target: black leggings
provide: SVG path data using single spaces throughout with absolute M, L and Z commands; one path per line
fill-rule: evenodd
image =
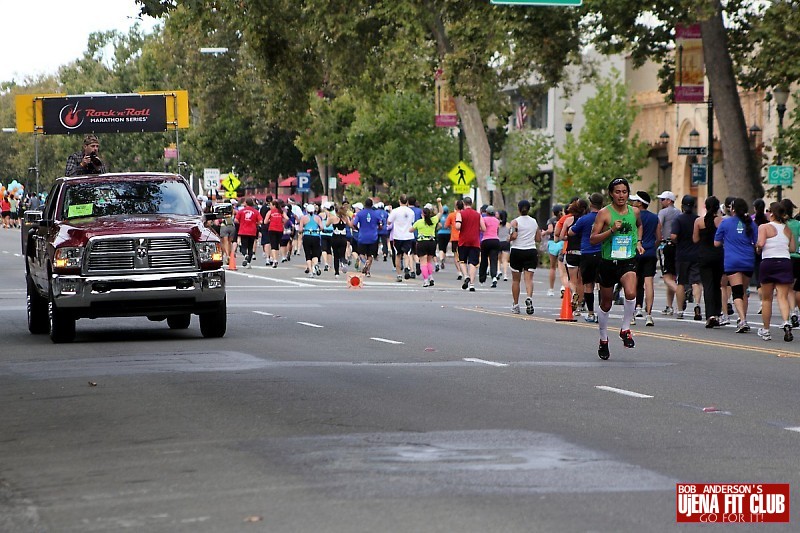
M 256 236 L 251 236 L 239 235 L 242 251 L 245 257 L 248 262 L 252 261 L 254 253 L 254 247 Z
M 332 236 L 331 243 L 333 254 L 333 262 L 335 275 L 339 275 L 340 263 L 346 258 L 347 238 L 343 236 Z
M 717 317 L 722 314 L 721 284 L 721 280 L 723 273 L 723 257 L 717 257 L 703 258 L 701 257 L 699 261 L 699 267 L 703 288 L 703 295 L 705 302 L 705 306 L 706 318 Z
M 497 276 L 498 266 L 498 258 L 500 250 L 500 243 L 499 239 L 486 239 L 481 242 L 481 256 L 479 270 L 479 279 L 480 283 L 485 283 L 487 276 L 487 266 L 490 271 L 492 279 Z

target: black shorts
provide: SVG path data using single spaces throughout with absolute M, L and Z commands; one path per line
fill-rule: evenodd
M 268 231 L 268 239 L 272 250 L 277 250 L 280 246 L 283 233 L 282 231 Z
M 513 272 L 535 271 L 538 266 L 538 250 L 534 248 L 532 249 L 522 249 L 512 248 L 510 251 L 510 255 L 509 266 Z
M 269 232 L 266 228 L 266 226 L 262 226 L 262 229 L 259 231 L 260 235 L 260 243 L 262 247 L 270 244 L 269 236 Z
M 451 240 L 450 243 L 453 254 L 454 254 L 457 258 L 459 249 L 458 242 L 457 240 Z
M 393 242 L 396 255 L 403 255 L 407 253 L 411 253 L 412 249 L 412 244 L 416 241 L 410 240 L 394 240 Z
M 332 235 L 326 235 L 322 234 L 321 237 L 321 248 L 322 252 L 330 254 L 332 253 L 331 242 Z
M 606 260 L 601 258 L 598 270 L 598 282 L 602 288 L 613 288 L 621 279 L 624 275 L 630 272 L 635 273 L 637 263 L 636 258 L 632 258 L 623 260 Z
M 565 254 L 565 262 L 567 266 L 575 268 L 579 267 L 581 255 L 580 252 L 576 253 L 568 251 Z
M 637 259 L 637 266 L 636 270 L 637 276 L 645 278 L 650 277 L 654 277 L 656 272 L 657 258 L 656 256 L 639 256 Z
M 499 244 L 499 248 L 500 252 L 510 252 L 511 246 L 509 245 L 511 245 L 510 241 L 505 240 L 501 240 Z
M 694 262 L 680 261 L 682 262 L 676 262 L 677 278 L 677 283 L 683 285 L 691 284 L 692 285 L 702 283 L 700 275 L 699 264 L 700 263 Z
M 365 256 L 370 257 L 376 257 L 378 253 L 378 243 L 377 241 L 373 243 L 359 243 L 358 248 L 358 253 Z
M 437 235 L 437 241 L 438 249 L 444 253 L 446 253 L 448 244 L 449 244 L 451 235 L 448 233 L 441 233 Z
M 661 269 L 662 275 L 670 274 L 675 276 L 677 273 L 675 259 L 676 250 L 674 244 L 670 243 L 666 243 L 663 249 L 662 254 L 662 260 Z
M 435 240 L 432 239 L 428 240 L 421 240 L 417 241 L 417 253 L 419 257 L 426 256 L 435 256 L 436 250 L 437 245 Z
M 478 266 L 480 259 L 480 248 L 478 247 L 461 246 L 459 249 L 459 261 L 463 263 L 470 264 L 474 266 Z
M 601 259 L 600 251 L 595 253 L 583 254 L 580 257 L 580 267 L 581 277 L 584 283 L 585 284 L 597 282 L 598 270 Z

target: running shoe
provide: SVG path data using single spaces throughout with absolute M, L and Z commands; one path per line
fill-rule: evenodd
M 410 274 L 409 274 L 411 279 L 416 279 L 416 274 L 414 272 L 410 272 Z
M 401 275 L 397 275 L 396 277 L 396 281 L 399 282 L 403 282 L 403 277 Z
M 243 268 L 248 266 L 248 262 L 247 259 L 244 259 L 242 263 Z
M 459 281 L 463 279 L 463 277 L 460 273 L 457 277 L 458 282 Z
M 424 280 L 422 286 L 423 287 L 428 287 L 430 286 L 430 282 L 428 280 Z
M 466 278 L 465 278 L 461 286 L 462 290 L 467 290 L 471 284 L 470 281 L 471 281 L 469 277 L 468 277 Z
M 620 338 L 622 339 L 623 343 L 626 348 L 635 348 L 635 343 L 630 329 L 626 330 L 620 330 Z
M 553 289 L 548 289 L 547 294 L 548 297 L 552 297 L 554 296 L 554 292 Z
M 676 315 L 675 315 L 677 319 L 683 319 L 684 317 L 684 311 L 678 311 Z
M 609 345 L 608 340 L 604 341 L 600 340 L 598 351 L 598 356 L 603 360 L 607 360 L 610 356 Z
M 632 317 L 630 321 L 630 325 L 634 326 L 635 324 L 636 326 L 636 316 Z
M 310 272 L 306 275 L 309 278 L 314 278 L 314 274 Z
M 597 323 L 598 321 L 597 315 L 593 313 L 588 313 L 584 318 L 585 322 L 590 323 Z
M 737 319 L 737 324 L 736 333 L 746 333 L 750 331 L 750 327 L 747 323 L 746 321 L 742 321 L 741 319 Z
M 340 277 L 340 275 L 339 274 L 335 274 L 335 279 L 339 279 Z
M 383 257 L 383 261 L 386 262 L 387 262 L 387 255 L 384 255 Z
M 727 315 L 733 315 L 734 313 L 733 305 L 731 303 L 727 303 Z
M 329 266 L 327 263 L 324 267 L 324 271 L 326 272 L 329 271 Z
M 306 268 L 304 272 L 306 274 L 308 274 L 310 272 L 309 268 Z
M 511 308 L 512 315 L 513 314 L 520 314 L 520 308 L 519 304 L 513 304 Z
M 436 263 L 434 268 L 435 272 L 439 272 L 440 268 L 439 264 L 437 263 Z
M 730 324 L 730 320 L 728 316 L 729 315 L 721 315 L 718 320 L 720 326 L 725 326 Z
M 252 268 L 252 261 L 251 261 L 247 263 L 247 268 L 250 269 Z
M 647 315 L 646 317 L 645 326 L 650 327 L 654 327 L 654 321 L 651 315 Z
M 446 266 L 444 262 L 442 262 L 440 266 L 440 270 L 445 270 L 446 268 Z
M 504 275 L 503 281 L 506 282 L 510 281 L 509 280 L 509 278 L 508 277 Z
M 497 281 L 495 280 L 493 280 L 491 286 L 491 288 L 496 288 L 497 286 Z
M 669 306 L 666 306 L 664 310 L 662 312 L 663 315 L 671 316 L 674 314 L 674 310 L 673 307 Z
M 421 275 L 421 266 L 418 262 L 415 267 L 415 271 L 416 275 Z
M 785 323 L 783 326 L 784 336 L 784 340 L 785 342 L 789 342 L 793 341 L 792 327 L 790 323 Z
M 701 321 L 702 317 L 701 310 L 699 305 L 694 306 L 694 317 L 693 317 L 695 321 Z
M 272 268 L 274 269 L 278 268 L 278 264 L 279 263 L 275 262 L 272 264 Z
M 792 328 L 796 328 L 800 327 L 800 319 L 799 319 L 797 314 L 792 314 L 791 317 L 791 324 Z
M 471 282 L 469 285 L 469 291 L 471 292 L 475 292 L 475 288 L 473 284 Z
M 717 318 L 712 316 L 706 321 L 705 327 L 708 329 L 714 328 L 719 326 L 719 322 Z
M 642 318 L 645 316 L 643 311 L 642 308 L 637 306 L 635 310 L 635 318 Z
M 563 298 L 565 292 L 565 288 L 562 286 L 560 290 L 560 297 Z
M 770 329 L 759 328 L 757 332 L 758 336 L 763 340 L 766 341 L 770 341 L 771 339 L 771 334 L 769 330 Z
M 532 299 L 529 297 L 525 299 L 526 311 L 527 314 L 530 315 L 534 314 L 534 309 Z
M 433 287 L 435 283 L 433 278 L 432 278 L 428 281 L 430 281 L 430 286 Z
M 322 273 L 320 268 L 318 264 L 314 265 L 314 272 L 317 276 L 321 276 Z
M 343 262 L 340 265 L 340 269 L 342 273 L 347 273 L 348 269 L 347 263 Z

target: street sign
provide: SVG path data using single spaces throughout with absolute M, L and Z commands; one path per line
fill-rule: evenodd
M 454 193 L 461 194 L 468 194 L 471 189 L 470 184 L 475 178 L 475 173 L 465 162 L 461 161 L 448 173 L 448 178 L 452 181 Z
M 707 155 L 707 147 L 705 146 L 698 147 L 686 146 L 678 146 L 678 155 L 684 155 L 688 156 L 695 155 L 693 156 L 702 155 Z
M 306 172 L 298 172 L 297 175 L 297 184 L 296 191 L 302 193 L 306 193 L 310 191 L 310 174 Z
M 237 192 L 234 190 L 232 191 L 226 191 L 223 196 L 226 198 L 231 199 L 236 199 L 238 196 Z
M 204 168 L 204 189 L 207 190 L 213 189 L 214 191 L 220 187 L 220 168 Z
M 707 183 L 707 166 L 704 164 L 693 164 L 691 168 L 691 177 L 693 186 L 706 185 Z
M 793 185 L 794 171 L 794 166 L 778 166 L 774 165 L 768 167 L 768 184 L 772 185 L 789 186 Z
M 502 5 L 519 5 L 542 6 L 582 6 L 582 0 L 491 0 L 491 4 Z
M 486 179 L 486 188 L 488 192 L 491 192 L 496 191 L 496 181 L 494 177 L 494 176 L 489 175 Z
M 338 179 L 334 176 L 328 178 L 328 189 L 329 191 L 333 191 L 337 189 L 337 185 Z
M 221 180 L 221 184 L 223 188 L 224 188 L 228 191 L 234 191 L 238 188 L 241 183 L 240 181 L 233 172 L 230 172 L 225 178 Z

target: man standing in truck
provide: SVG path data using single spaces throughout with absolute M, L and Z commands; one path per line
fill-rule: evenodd
M 98 156 L 100 146 L 98 138 L 94 134 L 89 134 L 84 138 L 83 149 L 69 156 L 66 164 L 65 175 L 68 177 L 95 174 L 102 174 L 107 172 L 105 165 Z

